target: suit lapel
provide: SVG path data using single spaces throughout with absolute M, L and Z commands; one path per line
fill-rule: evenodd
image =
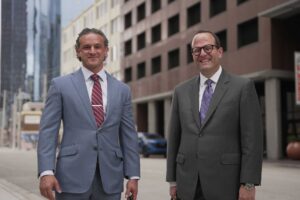
M 106 113 L 105 120 L 103 124 L 104 124 L 107 118 L 109 117 L 111 109 L 112 109 L 112 102 L 113 104 L 115 94 L 117 91 L 114 79 L 107 73 L 106 72 L 107 78 L 107 100 Z
M 200 132 L 201 131 L 214 112 L 216 109 L 219 103 L 226 92 L 227 92 L 228 88 L 229 77 L 227 73 L 223 69 L 217 84 L 211 101 L 209 107 L 208 111 L 207 112 L 206 117 L 203 123 L 202 124 L 201 128 Z
M 83 74 L 81 70 L 80 68 L 78 71 L 74 72 L 72 77 L 71 77 L 73 85 L 74 85 L 79 96 L 85 109 L 88 113 L 88 115 L 93 123 L 94 123 L 95 126 L 96 124 L 95 118 L 93 113 L 91 103 L 88 94 L 87 90 L 86 85 Z
M 200 129 L 201 125 L 200 123 L 199 108 L 199 90 L 200 76 L 199 76 L 192 80 L 191 89 L 191 103 L 192 113 L 195 121 L 199 129 Z

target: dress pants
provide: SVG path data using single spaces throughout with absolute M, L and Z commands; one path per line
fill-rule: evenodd
M 100 174 L 99 169 L 99 164 L 97 163 L 94 179 L 88 191 L 84 193 L 78 193 L 80 194 L 74 193 L 62 193 L 60 194 L 56 192 L 56 200 L 120 200 L 121 198 L 121 193 L 112 194 L 108 194 L 104 192 L 103 188 Z

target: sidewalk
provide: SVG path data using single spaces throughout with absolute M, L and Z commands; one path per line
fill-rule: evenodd
M 3 179 L 0 179 L 0 199 L 3 200 L 45 200 L 45 199 L 35 194 L 25 190 L 22 188 L 7 181 Z
M 33 191 L 30 186 L 38 188 L 35 182 L 36 178 L 32 178 L 36 173 L 34 168 L 36 161 L 32 158 L 35 158 L 35 154 L 31 156 L 31 152 L 27 152 L 19 155 L 20 151 L 5 151 L 0 157 L 2 160 L 0 162 L 0 169 L 3 169 L 2 177 L 0 177 L 0 200 L 47 200 L 38 195 L 38 190 Z M 299 199 L 300 193 L 299 187 L 300 179 L 300 161 L 284 159 L 285 160 L 264 160 L 263 164 L 262 183 L 262 187 L 257 187 L 257 200 L 294 200 Z M 169 199 L 168 192 L 168 186 L 165 182 L 164 178 L 165 166 L 165 159 L 141 159 L 142 165 L 143 180 L 141 179 L 139 190 L 142 200 L 153 199 L 153 185 L 160 185 L 155 190 L 160 198 L 155 199 L 160 200 Z M 15 172 L 21 170 L 25 170 L 20 173 L 26 173 L 27 176 L 22 177 L 24 181 L 15 181 L 20 185 L 13 184 L 14 176 L 18 176 L 19 174 Z M 19 162 L 12 162 L 7 165 L 4 154 L 10 160 L 13 159 Z M 28 160 L 33 159 L 29 163 L 32 165 L 25 165 L 24 159 Z M 19 163 L 23 163 L 21 168 L 17 168 L 16 166 L 22 165 Z M 23 169 L 31 169 L 30 171 Z

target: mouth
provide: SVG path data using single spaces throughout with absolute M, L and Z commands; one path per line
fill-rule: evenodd
M 203 59 L 198 61 L 202 64 L 207 64 L 211 62 L 211 60 L 209 59 Z
M 89 60 L 95 60 L 99 58 L 96 57 L 88 57 Z

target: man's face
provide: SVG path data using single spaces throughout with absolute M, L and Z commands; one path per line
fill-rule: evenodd
M 89 33 L 80 37 L 79 41 L 80 45 L 76 50 L 77 56 L 81 58 L 82 65 L 91 71 L 95 73 L 99 72 L 103 67 L 103 63 L 107 56 L 108 51 L 108 47 L 105 46 L 103 37 L 97 34 L 93 33 Z
M 207 33 L 200 33 L 196 35 L 195 35 L 192 42 L 192 52 L 194 62 L 198 65 L 201 73 L 206 76 L 209 77 L 215 73 L 219 68 L 220 64 L 220 60 L 222 56 L 223 52 L 222 48 L 217 47 L 215 41 L 214 37 L 211 34 Z

